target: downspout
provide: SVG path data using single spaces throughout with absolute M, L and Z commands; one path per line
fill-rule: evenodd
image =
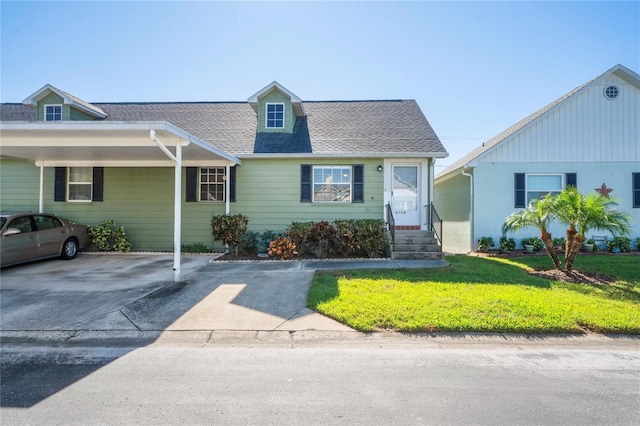
M 427 218 L 428 231 L 433 231 L 433 222 L 432 213 L 434 198 L 434 170 L 435 166 L 436 158 L 432 157 L 429 161 L 429 173 L 428 196 L 428 203 Z
M 156 136 L 155 130 L 150 130 L 150 136 L 167 156 L 175 163 L 174 209 L 174 265 L 173 269 L 174 273 L 174 282 L 180 282 L 181 264 L 181 197 L 181 181 L 182 171 L 181 169 L 182 153 L 180 144 L 176 145 L 176 156 L 173 155 Z
M 469 213 L 470 233 L 470 247 L 472 252 L 475 248 L 474 229 L 474 187 L 473 174 L 465 172 L 464 167 L 461 170 L 461 174 L 470 178 L 470 209 Z

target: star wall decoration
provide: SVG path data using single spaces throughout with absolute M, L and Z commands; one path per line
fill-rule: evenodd
M 609 198 L 609 193 L 610 193 L 614 190 L 612 189 L 607 187 L 605 183 L 603 183 L 600 188 L 595 188 L 595 191 L 599 193 L 602 197 Z

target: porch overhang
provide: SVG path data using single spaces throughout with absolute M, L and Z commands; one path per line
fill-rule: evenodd
M 0 123 L 0 156 L 7 158 L 15 158 L 49 166 L 156 167 L 173 167 L 176 163 L 164 153 L 150 136 L 150 132 L 154 131 L 165 147 L 175 155 L 177 146 L 182 146 L 182 166 L 220 166 L 241 164 L 241 160 L 210 145 L 168 122 L 143 122 L 91 121 L 79 122 L 39 122 L 35 123 L 9 122 Z

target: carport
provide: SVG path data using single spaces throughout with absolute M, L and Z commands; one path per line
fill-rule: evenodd
M 225 167 L 228 177 L 230 167 L 242 163 L 239 159 L 212 146 L 168 122 L 162 121 L 145 122 L 91 121 L 60 122 L 0 123 L 1 157 L 21 159 L 33 162 L 40 170 L 39 209 L 42 213 L 44 206 L 44 167 L 174 167 L 174 280 L 180 281 L 181 218 L 182 184 L 182 167 Z M 229 197 L 229 185 L 226 185 L 226 214 L 230 212 Z

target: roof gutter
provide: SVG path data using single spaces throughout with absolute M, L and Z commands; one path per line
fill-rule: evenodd
M 343 152 L 331 153 L 316 153 L 308 152 L 306 153 L 253 153 L 237 154 L 237 157 L 241 159 L 270 159 L 279 158 L 277 159 L 288 158 L 292 159 L 301 158 L 381 158 L 423 158 L 427 157 L 438 158 L 446 158 L 449 153 L 435 152 L 420 152 L 402 153 L 376 152 L 354 153 Z
M 475 247 L 474 228 L 474 185 L 473 174 L 465 172 L 465 168 L 471 169 L 466 163 L 461 169 L 461 174 L 464 176 L 469 177 L 470 181 L 470 201 L 469 199 L 470 205 L 469 215 L 470 233 L 470 251 L 473 251 Z

